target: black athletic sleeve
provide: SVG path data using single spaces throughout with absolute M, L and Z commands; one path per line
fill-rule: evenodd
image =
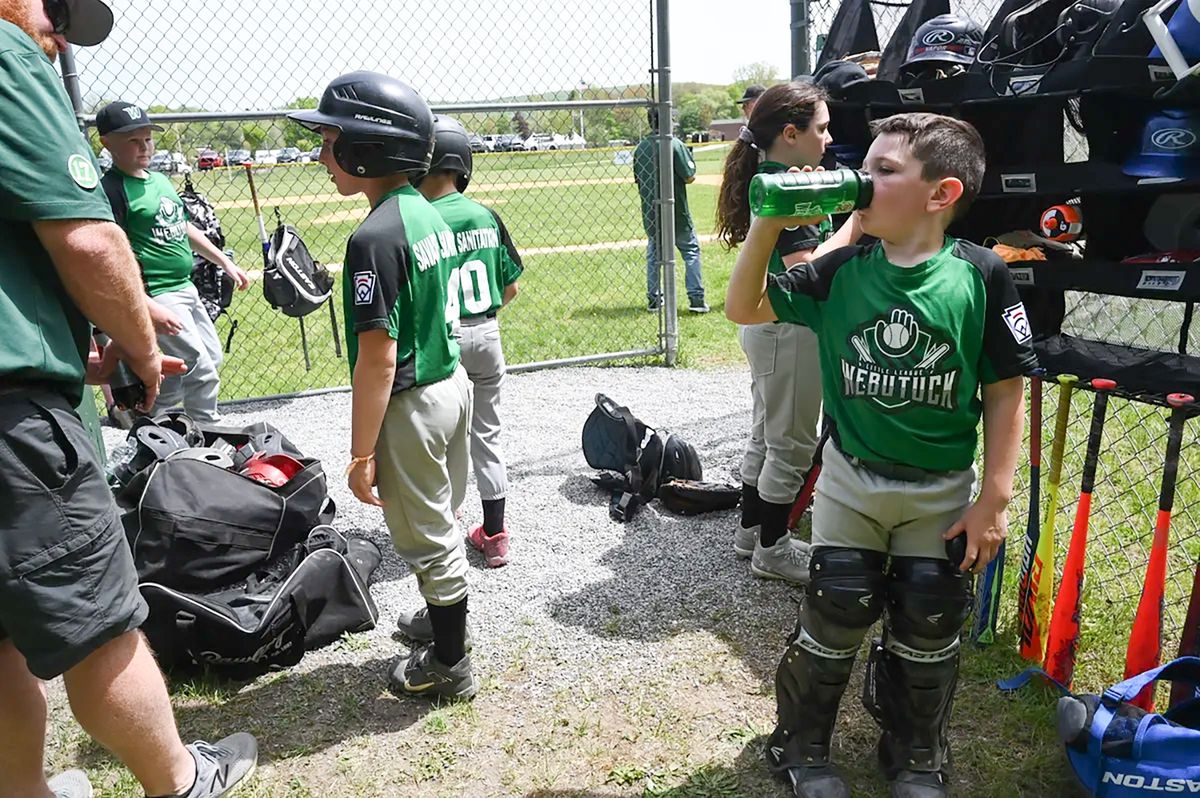
M 778 254 L 783 257 L 799 252 L 814 250 L 821 242 L 820 227 L 813 225 L 803 225 L 793 228 L 787 228 L 780 235 L 775 248 Z
M 767 296 L 777 317 L 781 321 L 804 324 L 815 327 L 819 324 L 819 304 L 828 299 L 835 276 L 842 267 L 861 252 L 862 247 L 849 246 L 839 248 L 807 263 L 801 263 L 777 275 L 767 275 Z
M 506 227 L 498 213 L 492 209 L 488 208 L 497 225 L 501 242 L 508 256 L 521 272 L 523 271 L 524 265 L 520 255 L 514 244 L 510 235 Z
M 401 290 L 410 281 L 411 250 L 398 213 L 387 213 L 387 205 L 376 210 L 350 238 L 347 247 L 343 278 L 351 281 L 351 311 L 355 333 L 376 329 L 386 329 L 393 338 L 397 333 L 391 315 Z
M 989 249 L 965 242 L 958 242 L 959 253 L 980 270 L 986 292 L 986 304 L 982 361 L 980 365 L 980 379 L 985 384 L 997 382 L 1028 373 L 1038 365 L 1032 345 L 1032 332 L 1029 317 L 1017 291 L 1006 264 L 998 255 Z
M 128 201 L 124 186 L 124 176 L 114 168 L 108 171 L 101 180 L 101 185 L 111 207 L 115 222 L 124 229 L 128 211 Z

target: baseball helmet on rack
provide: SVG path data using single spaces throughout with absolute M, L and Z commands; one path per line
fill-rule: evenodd
M 1123 165 L 1123 172 L 1131 176 L 1188 179 L 1200 179 L 1200 111 L 1185 109 L 1162 109 L 1151 114 L 1146 121 L 1137 151 Z
M 982 28 L 970 19 L 956 14 L 951 13 L 939 15 L 928 20 L 917 28 L 910 43 L 906 58 L 900 69 L 901 82 L 949 77 L 966 71 L 975 60 L 983 41 L 984 36 Z
M 995 48 L 994 58 L 979 57 L 978 61 L 989 66 L 996 65 L 1012 67 L 1049 67 L 1066 58 L 1081 54 L 1090 54 L 1091 49 L 1100 38 L 1124 0 L 1033 0 L 1024 6 L 1008 14 L 1002 21 L 994 41 L 987 42 L 984 49 Z
M 339 166 L 349 174 L 361 177 L 372 178 L 404 173 L 425 173 L 429 168 L 434 142 L 434 117 L 426 101 L 408 84 L 386 75 L 367 71 L 357 71 L 337 77 L 326 87 L 316 109 L 288 113 L 288 118 L 317 132 L 323 126 L 336 128 L 341 132 L 333 146 L 333 155 Z
M 435 120 L 434 131 L 434 146 L 429 171 L 449 171 L 457 173 L 456 187 L 459 192 L 465 192 L 469 184 L 473 168 L 473 155 L 470 147 L 468 134 L 464 126 L 453 117 L 438 115 Z M 423 177 L 412 180 L 414 185 L 418 185 Z

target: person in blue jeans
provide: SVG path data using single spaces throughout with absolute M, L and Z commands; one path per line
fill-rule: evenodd
M 680 139 L 672 135 L 674 192 L 674 221 L 676 244 L 685 264 L 685 284 L 689 302 L 689 310 L 696 313 L 707 313 L 710 309 L 705 300 L 701 269 L 700 246 L 688 205 L 686 185 L 695 180 L 696 166 L 690 152 Z M 660 308 L 662 301 L 658 269 L 659 247 L 657 214 L 655 205 L 658 199 L 658 143 L 656 139 L 658 125 L 657 110 L 652 108 L 647 110 L 651 131 L 640 140 L 634 152 L 634 174 L 640 195 L 643 225 L 647 235 L 647 311 L 654 312 Z

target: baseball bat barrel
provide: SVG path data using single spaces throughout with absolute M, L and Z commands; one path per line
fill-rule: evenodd
M 1125 663 L 1125 678 L 1130 678 L 1157 666 L 1161 660 L 1163 609 L 1170 522 L 1178 470 L 1178 461 L 1182 440 L 1182 426 L 1194 397 L 1186 394 L 1177 393 L 1168 395 L 1168 402 L 1172 409 L 1169 422 L 1168 439 L 1158 506 L 1152 544 L 1141 596 L 1131 631 Z M 1153 711 L 1154 703 L 1153 686 L 1148 686 L 1131 702 L 1148 711 Z
M 1052 678 L 1069 687 L 1072 681 L 1080 634 L 1081 598 L 1084 578 L 1087 541 L 1095 476 L 1110 392 L 1117 387 L 1114 381 L 1094 378 L 1091 383 L 1095 393 L 1092 418 L 1084 464 L 1080 494 L 1070 543 L 1048 633 L 1046 657 L 1043 667 Z

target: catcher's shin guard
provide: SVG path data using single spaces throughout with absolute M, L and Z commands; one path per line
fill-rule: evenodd
M 883 729 L 879 750 L 880 760 L 889 779 L 894 779 L 900 771 L 941 772 L 949 752 L 946 733 L 959 667 L 959 634 L 972 606 L 972 580 L 944 560 L 894 557 L 888 575 L 888 610 L 883 639 L 872 646 L 864 687 L 863 703 Z
M 883 570 L 884 553 L 848 548 L 816 547 L 811 560 L 812 581 L 803 600 L 796 634 L 779 664 L 776 675 L 778 723 L 768 742 L 767 757 L 772 768 L 780 771 L 795 767 L 812 767 L 828 763 L 833 727 L 840 699 L 845 690 L 863 634 L 882 613 L 886 586 Z

